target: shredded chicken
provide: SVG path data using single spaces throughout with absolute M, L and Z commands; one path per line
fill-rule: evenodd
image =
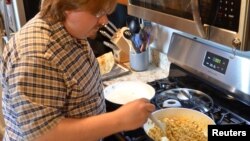
M 164 121 L 162 122 L 166 123 L 166 135 L 169 140 L 170 141 L 206 141 L 208 140 L 206 136 L 204 134 L 203 130 L 199 125 L 198 123 L 193 121 L 189 121 L 185 119 L 178 119 L 170 118 L 172 119 L 166 118 L 162 120 Z M 161 141 L 162 139 L 163 134 L 161 130 L 158 127 L 154 126 L 154 128 L 150 129 L 148 134 L 149 134 L 150 137 L 156 141 Z

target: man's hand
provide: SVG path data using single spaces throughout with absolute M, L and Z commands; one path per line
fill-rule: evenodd
M 120 125 L 123 129 L 124 130 L 131 130 L 136 129 L 142 126 L 147 120 L 150 114 L 155 110 L 155 106 L 152 104 L 151 104 L 149 100 L 142 98 L 128 103 L 124 105 L 115 111 L 114 111 L 116 116 L 120 119 Z

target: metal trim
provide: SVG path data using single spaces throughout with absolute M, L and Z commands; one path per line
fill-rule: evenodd
M 192 36 L 186 36 L 175 33 L 173 33 L 172 39 L 169 47 L 168 58 L 170 62 L 175 64 L 186 70 L 192 74 L 202 79 L 215 85 L 219 88 L 230 92 L 232 96 L 245 103 L 250 106 L 250 77 L 249 73 L 250 67 L 250 62 L 249 55 L 244 55 L 234 54 L 230 51 L 222 50 L 222 46 L 218 44 L 216 45 L 210 42 L 208 42 L 204 39 L 191 37 Z M 218 72 L 203 65 L 205 55 L 208 51 L 221 56 L 230 60 L 225 74 L 222 74 Z M 245 52 L 240 52 L 243 54 Z

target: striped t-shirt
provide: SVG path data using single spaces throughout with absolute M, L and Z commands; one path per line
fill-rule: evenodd
M 103 89 L 98 64 L 94 55 L 86 40 L 78 40 L 69 35 L 62 23 L 49 24 L 37 16 L 28 23 L 17 33 L 11 38 L 8 44 L 4 49 L 0 64 L 1 75 L 0 73 L 3 90 L 3 111 L 6 127 L 4 140 L 31 140 L 49 130 L 57 124 L 62 118 L 82 118 L 103 113 L 105 110 L 105 103 L 102 91 Z

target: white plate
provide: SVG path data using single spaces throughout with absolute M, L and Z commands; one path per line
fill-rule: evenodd
M 153 87 L 145 83 L 138 81 L 122 81 L 120 82 L 115 83 L 111 85 L 110 85 L 104 89 L 104 95 L 105 99 L 113 103 L 119 104 L 122 105 L 134 100 L 141 98 L 151 99 L 154 97 L 155 93 L 155 91 Z

